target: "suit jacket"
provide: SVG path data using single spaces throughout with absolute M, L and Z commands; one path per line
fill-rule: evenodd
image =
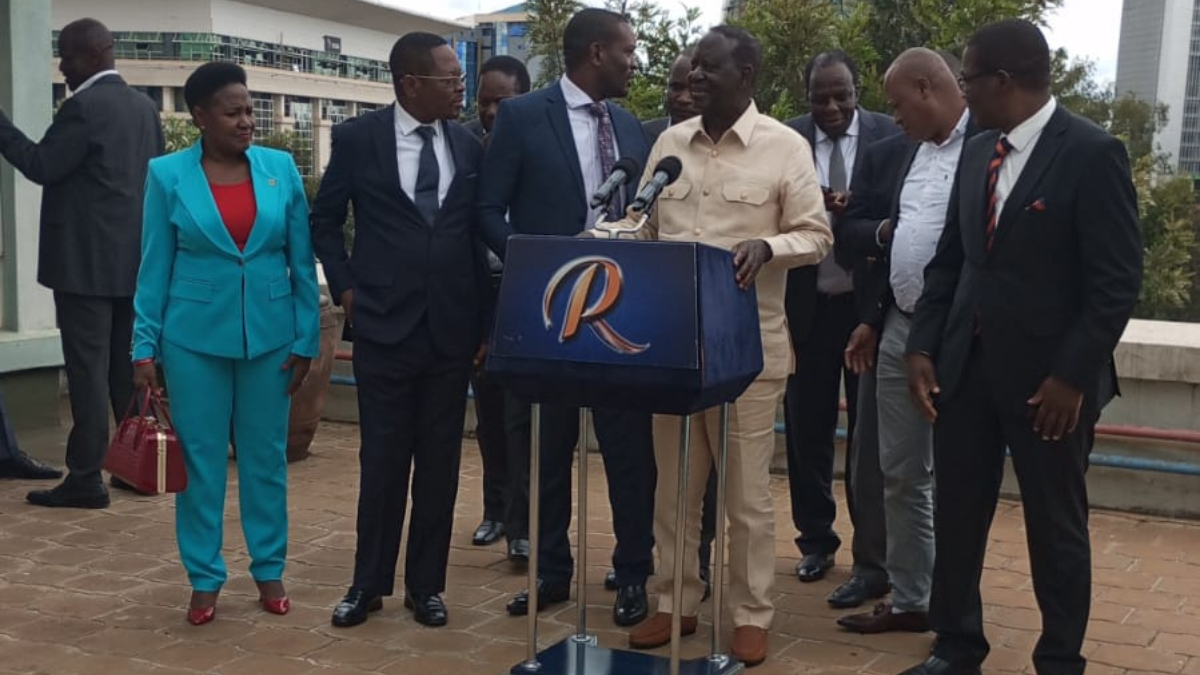
M 579 160 L 560 83 L 556 83 L 542 89 L 502 102 L 484 161 L 478 206 L 481 232 L 488 247 L 503 258 L 507 237 L 513 233 L 573 236 L 584 230 L 589 209 Z M 620 155 L 632 157 L 644 166 L 650 148 L 641 126 L 631 114 L 611 102 L 606 102 L 612 122 Z M 626 204 L 634 199 L 636 186 L 632 180 L 625 188 Z
M 866 297 L 860 305 L 860 321 L 873 327 L 881 335 L 887 315 L 896 302 L 890 283 L 891 259 L 891 241 L 880 247 L 877 238 L 878 227 L 883 220 L 890 220 L 895 225 L 899 225 L 900 199 L 907 177 L 921 143 L 902 134 L 878 142 L 868 147 L 861 176 L 862 184 L 852 184 L 852 190 L 859 189 L 852 196 L 843 217 L 841 255 L 848 260 L 872 260 L 868 274 L 862 285 Z M 979 133 L 978 127 L 969 118 L 965 133 L 963 149 L 965 153 L 966 142 Z
M 164 140 L 157 110 L 148 97 L 129 87 L 119 75 L 101 77 L 90 87 L 63 102 L 40 143 L 30 140 L 0 112 L 0 153 L 31 181 L 44 187 L 41 205 L 38 282 L 55 291 L 92 296 L 127 297 L 134 296 L 140 256 L 143 197 L 148 161 L 164 152 Z
M 477 137 L 482 142 L 486 134 L 484 128 L 480 119 L 477 117 L 463 124 L 463 127 Z
M 656 143 L 659 137 L 670 125 L 670 117 L 661 117 L 642 122 L 643 131 L 647 139 L 648 144 L 651 148 Z
M 1125 145 L 1093 124 L 1059 107 L 1050 119 L 1001 211 L 992 251 L 986 250 L 986 171 L 999 135 L 997 131 L 983 133 L 967 142 L 958 171 L 946 226 L 934 257 L 926 269 L 924 292 L 918 302 L 907 351 L 928 353 L 935 359 L 943 399 L 953 396 L 970 352 L 974 329 L 978 326 L 985 369 L 1002 392 L 1023 403 L 1049 375 L 1064 380 L 1102 407 L 1116 390 L 1112 354 L 1137 301 L 1142 275 L 1142 249 L 1135 192 Z
M 816 303 L 818 267 L 814 265 L 789 270 L 786 295 L 787 313 L 793 345 L 799 345 L 811 330 Z M 855 155 L 854 170 L 851 179 L 851 191 L 869 186 L 856 185 L 855 181 L 862 172 L 866 147 L 876 141 L 897 135 L 901 132 L 890 116 L 860 109 L 856 113 L 859 120 L 859 134 Z M 869 262 L 865 260 L 848 260 L 838 257 L 837 261 L 844 268 L 853 272 L 856 305 L 861 311 L 870 300 L 870 294 L 864 291 L 869 288 Z M 815 163 L 816 139 L 816 126 L 810 113 L 787 122 L 788 126 L 803 135 L 813 149 Z M 836 256 L 843 218 L 832 218 L 830 224 L 834 237 L 834 255 Z
M 239 251 L 222 220 L 201 164 L 202 149 L 199 142 L 190 148 L 151 161 L 146 186 L 142 259 L 135 299 L 134 360 L 158 357 L 162 340 L 190 350 L 219 357 L 252 359 L 289 344 L 294 355 L 315 358 L 319 350 L 319 294 L 308 224 L 308 206 L 303 184 L 290 154 L 253 145 L 248 151 L 257 215 L 244 251 Z
M 335 302 L 340 303 L 344 291 L 353 290 L 353 335 L 382 344 L 399 344 L 425 318 L 440 352 L 450 358 L 469 358 L 481 344 L 487 311 L 485 288 L 489 282 L 477 243 L 474 208 L 482 149 L 479 139 L 455 122 L 443 122 L 456 172 L 432 227 L 401 188 L 396 148 L 394 105 L 338 125 L 333 129 L 331 158 L 313 206 L 312 219 L 313 242 Z M 343 227 L 351 203 L 354 217 L 353 249 L 348 257 Z

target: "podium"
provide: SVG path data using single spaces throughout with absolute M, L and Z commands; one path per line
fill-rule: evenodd
M 742 665 L 722 652 L 720 643 L 725 524 L 725 470 L 729 406 L 755 379 L 764 367 L 755 290 L 741 291 L 735 283 L 731 252 L 696 243 L 525 236 L 509 238 L 487 367 L 518 399 L 532 404 L 528 645 L 526 660 L 510 669 L 513 675 L 728 675 L 742 671 Z M 685 500 L 691 413 L 722 406 L 718 468 L 717 525 L 713 570 L 713 629 L 709 656 L 685 661 L 680 656 L 680 612 L 675 608 L 669 660 L 642 652 L 602 649 L 587 631 L 585 585 L 587 525 L 587 409 L 596 407 L 682 416 L 678 502 Z M 580 407 L 577 585 L 578 620 L 576 634 L 539 652 L 537 641 L 537 584 L 540 483 L 540 404 Z M 676 523 L 676 550 L 683 551 L 686 509 L 678 508 Z M 682 595 L 682 554 L 674 562 L 675 603 Z

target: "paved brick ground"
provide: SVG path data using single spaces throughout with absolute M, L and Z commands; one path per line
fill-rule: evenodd
M 187 625 L 183 614 L 189 590 L 174 547 L 172 499 L 117 496 L 109 511 L 44 510 L 24 505 L 23 494 L 34 484 L 6 481 L 0 484 L 0 673 L 50 673 L 60 675 L 216 673 L 222 675 L 502 673 L 523 657 L 525 622 L 504 615 L 505 600 L 525 585 L 525 577 L 505 560 L 501 546 L 471 547 L 470 535 L 480 515 L 480 461 L 473 443 L 466 446 L 449 576 L 450 627 L 435 630 L 418 626 L 395 598 L 365 625 L 345 631 L 329 627 L 329 613 L 350 578 L 356 493 L 356 426 L 325 424 L 319 434 L 313 458 L 294 467 L 291 474 L 291 546 L 287 582 L 295 610 L 282 618 L 258 610 L 236 515 L 236 479 L 231 476 L 226 547 L 232 576 L 221 597 L 217 621 L 201 628 Z M 1087 650 L 1091 675 L 1162 673 L 1200 675 L 1200 523 L 1095 512 L 1092 522 L 1095 557 L 1095 600 Z M 839 566 L 821 583 L 802 585 L 791 574 L 797 555 L 791 543 L 785 480 L 773 480 L 778 523 L 778 615 L 771 639 L 772 657 L 754 673 L 894 673 L 924 657 L 932 641 L 928 635 L 857 636 L 840 631 L 822 598 L 848 574 L 849 552 L 839 556 Z M 988 673 L 1033 673 L 1028 657 L 1040 623 L 1032 594 L 1019 504 L 1003 503 L 997 515 L 984 578 L 986 613 L 993 650 L 984 670 Z M 600 462 L 592 460 L 589 618 L 604 646 L 624 646 L 624 633 L 610 622 L 611 596 L 600 586 L 613 541 Z M 575 605 L 564 605 L 542 621 L 543 644 L 569 634 L 575 618 Z M 708 640 L 696 637 L 685 640 L 685 655 L 701 655 Z

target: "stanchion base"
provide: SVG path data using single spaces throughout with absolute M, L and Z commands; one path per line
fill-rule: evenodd
M 541 666 L 536 675 L 668 675 L 670 671 L 669 658 L 635 651 L 617 650 L 577 643 L 569 637 L 540 652 L 537 659 Z M 722 665 L 714 663 L 706 655 L 698 658 L 681 660 L 679 675 L 734 675 L 744 670 L 743 664 L 731 658 Z M 521 664 L 517 664 L 509 671 L 511 675 L 531 675 Z

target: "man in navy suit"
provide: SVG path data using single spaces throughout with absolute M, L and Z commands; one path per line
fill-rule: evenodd
M 479 361 L 486 316 L 488 282 L 475 233 L 474 200 L 483 147 L 477 138 L 452 120 L 461 113 L 464 91 L 462 70 L 455 53 L 441 37 L 425 33 L 409 33 L 396 42 L 389 59 L 398 103 L 334 128 L 332 154 L 312 211 L 314 248 L 323 265 L 332 296 L 343 308 L 354 329 L 354 373 L 357 380 L 361 436 L 357 545 L 353 583 L 332 615 L 333 626 L 356 626 L 382 606 L 382 596 L 392 594 L 411 475 L 413 504 L 405 570 L 405 606 L 411 608 L 418 622 L 432 626 L 445 625 L 448 613 L 442 600 L 458 482 L 465 397 L 473 359 Z M 353 252 L 347 259 L 343 229 L 349 203 L 354 206 L 355 230 Z
M 882 481 L 878 469 L 877 431 L 872 412 L 858 416 L 859 379 L 852 371 L 843 368 L 843 348 L 858 322 L 859 307 L 873 301 L 866 279 L 868 263 L 838 256 L 834 250 L 819 265 L 794 268 L 789 272 L 786 299 L 788 325 L 796 358 L 796 372 L 789 377 L 785 402 L 789 480 L 793 522 L 799 534 L 795 541 L 803 557 L 795 569 L 800 582 L 819 581 L 831 566 L 841 541 L 833 527 L 837 508 L 832 492 L 834 441 L 843 379 L 847 403 L 847 424 L 845 478 L 848 508 L 854 528 L 854 565 L 852 578 L 827 598 L 833 607 L 852 607 L 887 593 L 888 585 L 884 564 L 884 518 L 881 505 Z M 900 132 L 890 117 L 858 107 L 859 75 L 855 62 L 843 51 L 830 51 L 815 56 L 806 69 L 805 82 L 812 112 L 787 123 L 809 141 L 825 195 L 826 208 L 837 246 L 850 186 L 860 172 L 867 145 Z M 867 380 L 865 406 L 874 407 L 873 381 Z M 860 481 L 864 490 L 863 500 L 855 494 Z
M 636 36 L 626 18 L 601 9 L 584 9 L 571 18 L 564 32 L 565 77 L 543 89 L 505 102 L 499 110 L 484 163 L 478 206 L 481 232 L 488 246 L 503 257 L 507 237 L 512 233 L 573 236 L 594 225 L 601 214 L 588 208 L 588 201 L 619 157 L 629 156 L 644 165 L 649 149 L 640 125 L 633 116 L 605 99 L 625 96 L 635 65 Z M 655 479 L 650 414 L 594 409 L 595 426 L 605 464 L 617 544 L 612 558 L 619 584 L 613 619 L 619 625 L 630 626 L 644 619 L 648 611 L 645 584 L 652 562 L 652 519 Z M 571 512 L 571 455 L 579 433 L 577 409 L 543 405 L 540 434 L 542 450 L 539 607 L 568 600 L 573 567 L 568 534 Z M 529 449 L 529 408 L 514 401 L 509 426 L 511 449 Z M 524 615 L 528 610 L 528 593 L 523 591 L 508 604 L 509 614 Z M 632 200 L 635 187 L 632 182 L 613 204 L 610 221 Z

